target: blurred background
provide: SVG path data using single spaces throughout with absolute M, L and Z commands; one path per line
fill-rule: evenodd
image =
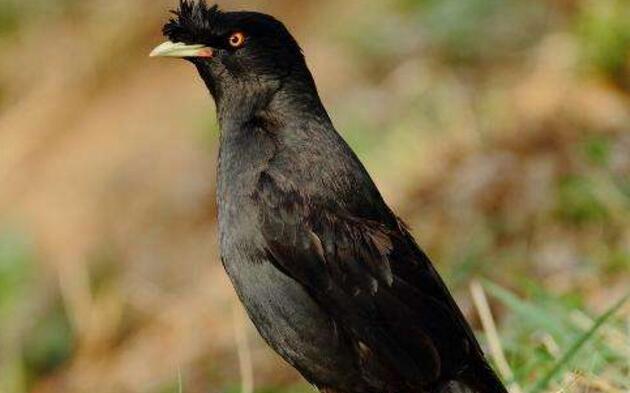
M 246 8 L 272 13 L 284 21 L 301 42 L 323 98 L 339 131 L 358 153 L 394 210 L 406 221 L 441 272 L 512 392 L 627 392 L 630 388 L 630 308 L 618 303 L 630 286 L 630 2 L 621 0 L 543 0 L 225 1 L 220 4 L 226 9 Z M 160 30 L 176 0 L 0 0 L 0 393 L 43 392 L 307 392 L 313 390 L 263 344 L 243 313 L 217 257 L 215 174 L 218 132 L 212 102 L 192 66 L 182 61 L 148 59 L 149 50 L 162 41 Z

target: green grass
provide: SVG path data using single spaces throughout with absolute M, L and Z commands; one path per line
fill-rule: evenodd
M 4 349 L 0 353 L 0 392 L 8 392 L 17 393 L 27 391 L 31 383 L 43 376 L 53 372 L 71 356 L 75 343 L 71 327 L 59 296 L 54 296 L 49 299 L 49 306 L 41 311 L 30 307 L 38 293 L 34 273 L 36 264 L 34 247 L 28 237 L 14 231 L 0 231 L 0 347 Z
M 610 325 L 612 329 L 620 322 L 614 318 L 628 299 L 626 295 L 598 317 L 593 319 L 592 325 L 586 330 L 579 328 L 570 318 L 572 309 L 562 299 L 546 296 L 531 300 L 524 300 L 513 293 L 491 282 L 485 282 L 484 287 L 488 290 L 489 294 L 508 309 L 507 320 L 500 332 L 503 346 L 517 383 L 530 393 L 540 393 L 546 391 L 556 391 L 567 372 L 577 373 L 585 378 L 603 373 L 619 376 L 613 379 L 620 389 L 628 388 L 629 381 L 624 381 L 626 359 L 623 353 L 597 334 L 603 326 Z M 549 343 L 555 343 L 556 347 L 554 352 L 549 347 Z
M 596 319 L 595 322 L 591 328 L 576 339 L 562 356 L 544 376 L 538 380 L 531 390 L 532 393 L 538 393 L 544 391 L 550 384 L 553 380 L 559 377 L 562 371 L 569 366 L 576 356 L 577 354 L 604 324 L 624 305 L 628 298 L 627 294 L 608 310 Z
M 585 3 L 581 8 L 575 23 L 580 41 L 580 50 L 584 63 L 602 74 L 621 84 L 626 84 L 630 82 L 626 68 L 628 51 L 630 51 L 630 6 L 628 2 L 623 0 L 598 0 Z
M 21 350 L 20 343 L 16 342 L 15 337 L 19 328 L 14 321 L 21 319 L 21 311 L 28 300 L 28 294 L 32 287 L 33 257 L 30 243 L 27 238 L 15 232 L 2 229 L 0 233 L 0 349 L 0 391 L 17 392 L 25 391 L 27 370 L 20 356 Z

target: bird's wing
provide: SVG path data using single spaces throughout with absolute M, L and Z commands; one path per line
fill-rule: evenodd
M 477 344 L 458 310 L 437 274 L 404 228 L 389 228 L 381 223 L 354 217 L 338 207 L 310 201 L 297 190 L 292 189 L 266 173 L 262 173 L 254 198 L 259 205 L 261 229 L 269 258 L 276 267 L 301 284 L 353 341 L 360 361 L 366 364 L 376 361 L 385 365 L 406 381 L 428 384 L 453 376 L 461 369 Z

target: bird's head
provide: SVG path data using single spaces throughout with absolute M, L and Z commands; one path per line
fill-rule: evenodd
M 174 15 L 162 29 L 168 40 L 154 49 L 150 56 L 183 58 L 195 64 L 214 97 L 219 100 L 226 90 L 237 89 L 241 92 L 245 89 L 271 89 L 281 84 L 283 80 L 294 73 L 308 72 L 300 47 L 284 25 L 279 21 L 268 15 L 256 12 L 223 12 L 216 6 L 208 6 L 205 0 L 181 0 L 178 9 L 173 11 Z

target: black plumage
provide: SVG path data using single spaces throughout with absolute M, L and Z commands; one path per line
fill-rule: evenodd
M 182 1 L 174 16 L 163 29 L 170 41 L 186 44 L 192 50 L 204 46 L 204 56 L 182 55 L 195 65 L 214 98 L 221 130 L 218 177 L 220 244 L 223 264 L 252 320 L 269 345 L 322 391 L 345 393 L 400 392 L 506 392 L 503 386 L 490 368 L 468 324 L 426 255 L 422 252 L 403 223 L 392 213 L 353 151 L 336 132 L 320 100 L 300 48 L 283 24 L 270 16 L 253 12 L 224 12 L 203 2 Z

